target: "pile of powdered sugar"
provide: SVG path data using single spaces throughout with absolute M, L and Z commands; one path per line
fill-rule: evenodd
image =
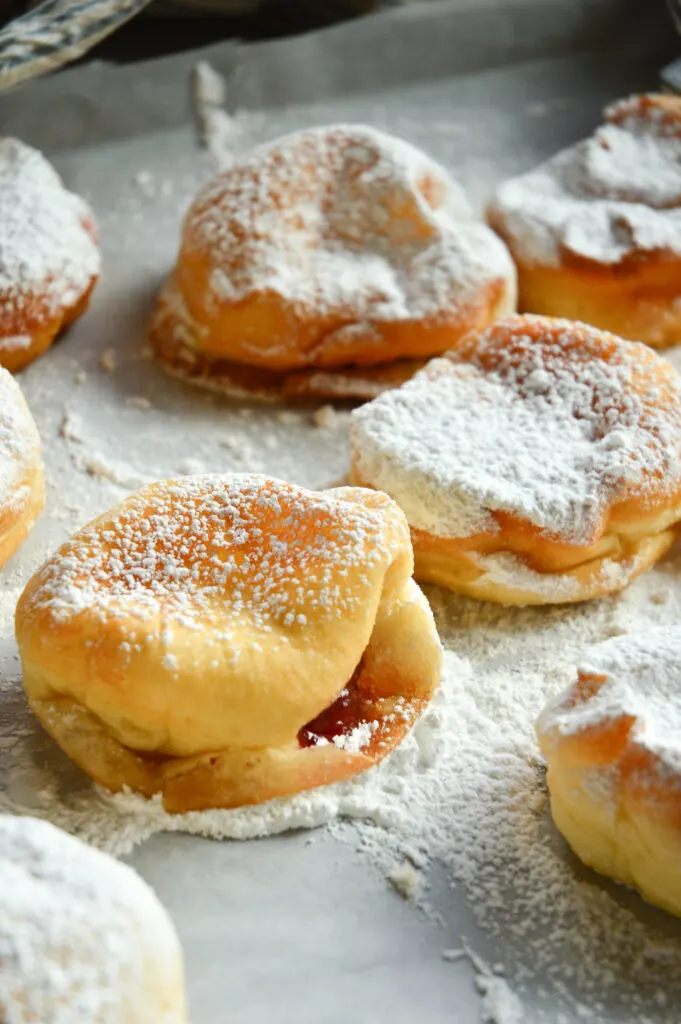
M 79 197 L 65 189 L 57 173 L 39 152 L 13 138 L 0 139 L 0 290 L 4 319 L 3 348 L 23 349 L 27 346 L 26 335 L 19 329 L 23 312 L 30 306 L 31 315 L 51 315 L 61 307 L 69 307 L 76 304 L 99 272 L 100 256 L 91 232 L 93 228 L 92 215 L 86 203 Z
M 491 215 L 522 261 L 558 266 L 564 253 L 607 264 L 615 264 L 637 252 L 669 251 L 681 255 L 681 123 L 665 115 L 663 107 L 645 99 L 632 98 L 606 110 L 606 122 L 592 136 L 557 154 L 539 167 L 500 186 L 491 205 Z
M 5 816 L 0 817 L 0 960 L 0 1016 L 3 1021 L 108 1021 L 130 1019 L 144 1008 L 144 1004 L 173 1006 L 172 993 L 179 991 L 180 949 L 168 917 L 149 887 L 131 869 L 91 849 L 42 822 Z M 183 1017 L 180 993 L 177 1004 L 153 1024 L 178 1024 Z
M 411 525 L 439 536 L 463 537 L 499 531 L 491 512 L 506 511 L 569 543 L 590 544 L 597 538 L 606 508 L 629 496 L 675 492 L 681 482 L 681 379 L 670 370 L 664 383 L 655 364 L 648 369 L 638 357 L 641 346 L 623 343 L 612 353 L 590 328 L 558 321 L 537 338 L 525 319 L 487 329 L 471 353 L 435 361 L 400 389 L 386 393 L 353 413 L 350 436 L 360 480 L 388 492 L 404 510 Z
M 206 259 L 211 269 L 209 279 L 213 303 L 237 303 L 257 293 L 273 293 L 292 305 L 298 314 L 322 319 L 343 317 L 345 324 L 412 320 L 477 307 L 484 289 L 496 281 L 513 281 L 513 268 L 504 246 L 485 225 L 475 220 L 463 193 L 442 168 L 414 147 L 375 129 L 358 125 L 306 130 L 257 148 L 238 160 L 200 192 L 187 217 L 183 247 L 185 257 Z

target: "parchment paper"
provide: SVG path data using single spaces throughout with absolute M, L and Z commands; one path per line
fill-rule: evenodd
M 404 136 L 444 162 L 480 204 L 498 180 L 533 164 L 593 128 L 603 102 L 633 90 L 654 87 L 659 68 L 674 55 L 676 41 L 660 3 L 473 1 L 417 6 L 292 40 L 247 47 L 229 44 L 133 67 L 81 67 L 0 98 L 0 127 L 46 149 L 70 185 L 90 198 L 99 216 L 106 263 L 91 311 L 56 348 L 20 376 L 44 440 L 49 484 L 48 508 L 31 538 L 0 576 L 0 723 L 27 713 L 11 683 L 19 674 L 10 625 L 14 604 L 28 575 L 66 534 L 148 478 L 205 470 L 255 469 L 318 487 L 342 475 L 348 466 L 344 414 L 329 428 L 316 427 L 306 411 L 284 418 L 275 410 L 236 405 L 194 391 L 166 378 L 144 354 L 144 329 L 154 291 L 174 259 L 182 211 L 214 162 L 197 150 L 189 77 L 196 60 L 208 58 L 225 76 L 233 126 L 221 140 L 222 155 L 289 130 L 319 122 L 362 120 Z M 434 923 L 398 898 L 349 845 L 331 843 L 322 832 L 241 844 L 159 835 L 136 850 L 129 860 L 151 881 L 172 913 L 184 943 L 194 1024 L 305 1022 L 473 1023 L 481 1012 L 469 962 L 444 962 L 441 951 L 459 945 L 462 934 L 490 963 L 504 959 L 503 943 L 488 943 L 461 897 L 434 871 L 429 899 L 441 917 Z M 84 787 L 86 782 L 27 719 L 25 742 L 31 761 L 24 774 L 0 741 L 0 782 L 29 805 L 41 785 L 40 765 L 58 764 L 64 787 Z M 526 993 L 522 1022 L 596 1019 L 575 1008 L 569 993 L 558 1003 Z M 621 1020 L 604 1006 L 598 1019 Z

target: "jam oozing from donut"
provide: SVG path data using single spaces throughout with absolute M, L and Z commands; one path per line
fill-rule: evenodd
M 316 746 L 321 742 L 333 742 L 336 737 L 349 735 L 355 729 L 366 722 L 366 699 L 361 696 L 357 683 L 362 667 L 361 661 L 347 685 L 339 694 L 334 703 L 299 731 L 298 740 L 301 747 Z

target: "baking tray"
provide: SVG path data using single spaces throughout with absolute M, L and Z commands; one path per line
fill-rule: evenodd
M 662 6 L 607 2 L 468 2 L 407 7 L 301 38 L 246 47 L 232 43 L 126 68 L 97 65 L 78 68 L 0 98 L 1 128 L 45 149 L 71 186 L 90 198 L 100 220 L 105 268 L 90 311 L 52 351 L 20 376 L 44 440 L 49 502 L 35 532 L 0 578 L 0 808 L 40 814 L 126 857 L 153 884 L 174 918 L 184 945 L 193 1024 L 305 1022 L 398 1022 L 532 1024 L 587 1021 L 627 1024 L 677 1024 L 681 1016 L 681 928 L 676 921 L 577 866 L 551 828 L 539 760 L 508 748 L 530 781 L 518 794 L 520 804 L 532 799 L 537 856 L 560 858 L 576 901 L 551 918 L 553 893 L 531 885 L 538 867 L 511 832 L 482 833 L 468 860 L 455 820 L 467 807 L 452 789 L 434 789 L 440 819 L 452 799 L 452 822 L 439 857 L 397 838 L 400 822 L 387 813 L 403 807 L 407 833 L 417 778 L 373 810 L 373 819 L 240 842 L 164 833 L 157 813 L 103 800 L 35 725 L 23 701 L 11 625 L 14 606 L 26 577 L 67 534 L 147 479 L 188 472 L 256 469 L 311 486 L 327 485 L 348 470 L 347 411 L 315 418 L 312 410 L 255 407 L 195 391 L 167 378 L 150 360 L 143 334 L 153 296 L 174 258 L 183 208 L 216 163 L 262 139 L 321 121 L 366 121 L 421 145 L 450 168 L 480 205 L 498 180 L 529 166 L 592 129 L 604 102 L 635 89 L 655 87 L 658 71 L 676 52 Z M 584 639 L 678 619 L 681 558 L 677 552 L 622 597 L 582 608 L 515 613 L 428 590 L 459 685 L 471 695 L 471 719 L 439 716 L 450 745 L 460 731 L 462 748 L 483 710 L 494 718 L 497 683 L 513 681 L 524 720 L 530 721 L 543 693 L 557 687 Z M 198 149 L 194 67 L 207 59 L 225 77 L 227 117 L 204 109 L 200 124 L 211 140 L 210 154 Z M 401 899 L 387 877 L 403 860 L 416 865 L 419 888 Z M 480 762 L 479 787 L 511 784 L 494 760 Z M 324 816 L 312 797 L 290 820 L 304 825 Z M 217 824 L 213 831 L 258 832 L 256 818 Z M 369 813 L 343 791 L 343 807 L 350 816 Z M 195 818 L 174 827 L 204 831 L 209 827 Z M 443 772 L 436 755 L 419 777 Z M 580 921 L 589 925 L 580 945 Z

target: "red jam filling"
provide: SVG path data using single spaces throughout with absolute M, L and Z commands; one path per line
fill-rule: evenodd
M 332 742 L 335 737 L 349 734 L 366 720 L 366 701 L 360 694 L 357 683 L 361 670 L 361 662 L 347 686 L 340 693 L 332 705 L 320 713 L 316 718 L 301 729 L 297 735 L 301 747 L 317 746 L 320 740 Z

